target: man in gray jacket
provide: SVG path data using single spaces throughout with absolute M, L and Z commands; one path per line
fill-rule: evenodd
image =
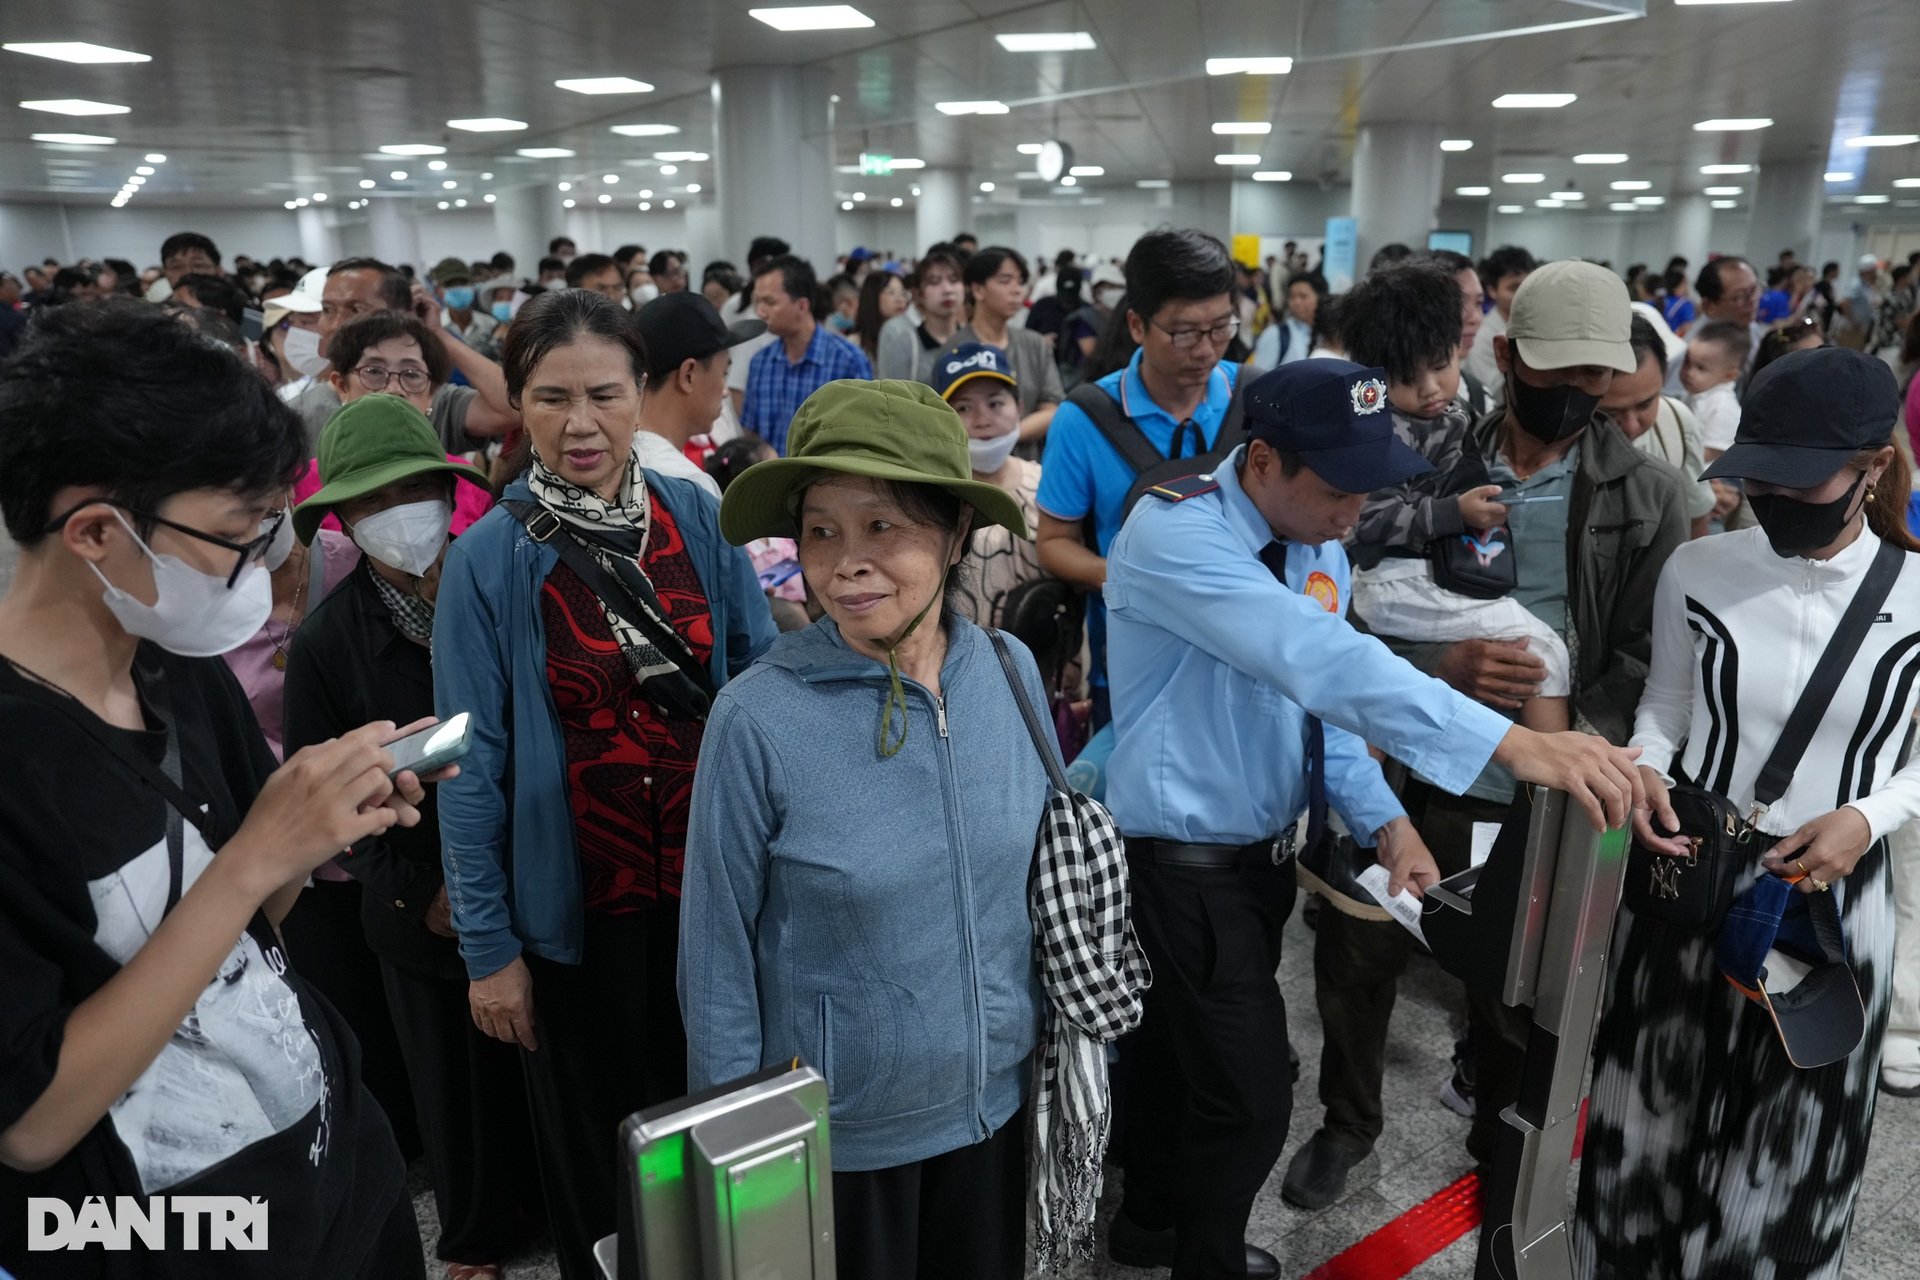
M 1571 655 L 1574 724 L 1621 744 L 1627 741 L 1648 670 L 1653 592 L 1666 558 L 1689 535 L 1684 475 L 1638 449 L 1598 407 L 1616 376 L 1636 371 L 1626 287 L 1609 269 L 1566 260 L 1531 272 L 1516 294 L 1508 331 L 1493 338 L 1505 405 L 1473 424 L 1472 435 L 1505 502 L 1519 581 L 1512 596 L 1563 636 Z M 1320 920 L 1341 938 L 1316 942 L 1316 982 L 1324 1019 L 1330 1004 L 1352 1010 L 1381 1048 L 1405 947 L 1381 938 L 1394 929 L 1326 911 Z M 1492 999 L 1469 995 L 1471 1055 L 1447 1086 L 1474 1116 L 1467 1149 L 1483 1165 L 1492 1159 L 1501 1110 L 1517 1098 L 1525 1041 L 1525 1019 Z M 1488 706 L 1511 712 L 1538 692 L 1545 665 L 1519 641 L 1470 640 L 1448 645 L 1390 643 L 1411 662 Z M 1504 820 L 1515 784 L 1508 772 L 1490 766 L 1464 796 L 1455 797 L 1411 777 L 1401 797 L 1444 874 L 1467 867 L 1474 824 Z M 1282 1192 L 1295 1203 L 1317 1208 L 1338 1198 L 1359 1155 L 1323 1130 L 1303 1145 L 1290 1164 Z

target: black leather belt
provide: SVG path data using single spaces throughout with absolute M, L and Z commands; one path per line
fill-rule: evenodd
M 1279 837 L 1271 837 L 1244 845 L 1182 843 L 1144 837 L 1127 837 L 1126 850 L 1128 858 L 1147 865 L 1228 870 L 1281 865 L 1290 860 L 1294 852 L 1290 835 Z

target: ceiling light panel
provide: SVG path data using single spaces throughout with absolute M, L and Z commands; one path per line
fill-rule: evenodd
M 592 95 L 615 94 L 631 94 L 652 92 L 655 88 L 652 84 L 628 77 L 616 76 L 561 79 L 554 82 L 555 87 L 572 92 Z
M 17 105 L 25 109 L 72 116 L 85 116 L 127 114 L 132 110 L 128 106 L 81 99 L 23 100 Z
M 46 143 L 80 146 L 103 146 L 116 144 L 117 139 L 109 136 L 78 133 L 53 132 L 55 133 L 37 133 L 30 135 L 32 141 Z
M 1444 152 L 1464 152 L 1472 149 L 1474 144 L 1472 140 L 1466 139 L 1447 139 L 1440 142 L 1440 149 Z
M 1570 93 L 1508 93 L 1494 99 L 1491 104 L 1496 109 L 1549 109 L 1565 107 L 1577 100 L 1577 95 Z
M 526 122 L 505 118 L 484 118 L 453 119 L 446 122 L 447 127 L 458 130 L 472 132 L 505 132 L 525 130 L 529 127 Z
M 152 61 L 150 55 L 83 42 L 17 42 L 0 45 L 7 51 L 78 64 L 141 63 Z
M 749 16 L 777 30 L 788 32 L 799 32 L 869 28 L 875 25 L 872 19 L 854 7 L 843 5 L 827 5 L 749 9 Z
M 1211 132 L 1216 135 L 1231 136 L 1237 135 L 1254 136 L 1263 136 L 1271 133 L 1272 126 L 1270 122 L 1229 122 L 1214 122 L 1211 127 Z
M 1753 131 L 1771 127 L 1774 122 L 1771 118 L 1716 118 L 1699 121 L 1692 126 L 1694 131 L 1707 132 L 1730 132 Z
M 1281 75 L 1290 73 L 1293 63 L 1292 57 L 1277 56 L 1273 57 L 1228 57 L 1207 59 L 1205 66 L 1208 75 L 1213 76 L 1237 74 L 1256 75 Z
M 1016 53 L 1031 53 L 1064 52 L 1096 49 L 1096 43 L 1089 33 L 1081 31 L 1061 33 L 999 34 L 994 38 L 1006 51 Z

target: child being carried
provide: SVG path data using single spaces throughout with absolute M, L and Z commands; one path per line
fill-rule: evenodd
M 1354 610 L 1375 634 L 1431 644 L 1480 639 L 1520 643 L 1547 668 L 1540 692 L 1522 705 L 1519 718 L 1528 727 L 1546 733 L 1569 728 L 1570 660 L 1559 633 L 1511 596 L 1468 595 L 1437 582 L 1435 556 L 1448 556 L 1450 568 L 1462 565 L 1490 591 L 1513 555 L 1506 523 L 1509 513 L 1473 439 L 1469 417 L 1457 401 L 1464 298 L 1453 276 L 1436 264 L 1415 260 L 1392 264 L 1360 281 L 1342 300 L 1338 321 L 1350 359 L 1386 370 L 1388 406 L 1397 436 L 1433 463 L 1434 471 L 1369 497 L 1347 548 L 1354 567 Z

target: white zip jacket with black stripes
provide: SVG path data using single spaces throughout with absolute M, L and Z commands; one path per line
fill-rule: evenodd
M 1723 794 L 1745 812 L 1751 805 L 1754 783 L 1823 651 L 1874 558 L 1880 540 L 1868 530 L 1828 562 L 1777 556 L 1758 527 L 1696 540 L 1676 549 L 1661 572 L 1655 599 L 1650 674 L 1637 712 L 1631 745 L 1644 748 L 1641 763 Z M 1920 555 L 1911 555 L 1844 677 L 1785 794 L 1759 823 L 1762 832 L 1785 836 L 1812 819 L 1849 803 L 1866 816 L 1876 841 L 1920 814 L 1920 761 L 1899 769 L 1920 688 Z

